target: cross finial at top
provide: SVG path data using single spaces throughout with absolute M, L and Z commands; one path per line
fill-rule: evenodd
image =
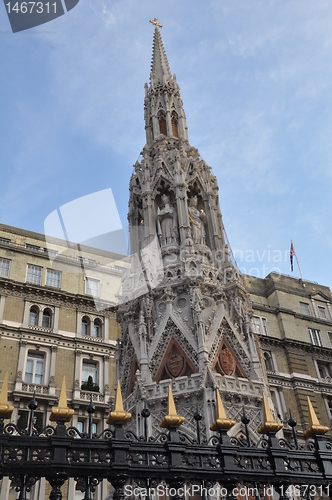
M 157 28 L 162 28 L 162 25 L 158 23 L 156 18 L 155 17 L 152 21 L 150 18 L 149 22 L 155 26 Z

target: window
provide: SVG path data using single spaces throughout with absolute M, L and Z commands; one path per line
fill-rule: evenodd
M 37 266 L 31 265 L 29 264 L 28 266 L 27 277 L 26 281 L 29 283 L 40 285 L 41 283 L 42 272 L 42 268 Z
M 85 287 L 85 293 L 92 296 L 97 297 L 99 296 L 100 282 L 99 280 L 94 279 L 90 278 L 86 278 Z
M 259 334 L 261 334 L 262 333 L 261 328 L 261 324 L 260 319 L 261 318 L 253 316 L 252 321 L 254 333 Z
M 60 287 L 60 275 L 61 275 L 60 271 L 56 271 L 48 269 L 47 268 L 46 281 L 46 285 L 51 287 L 58 288 Z
M 254 333 L 261 335 L 268 335 L 268 329 L 267 322 L 266 318 L 263 318 L 255 316 L 252 319 L 252 324 Z
M 47 309 L 43 311 L 42 323 L 42 327 L 47 328 L 51 328 L 51 324 L 52 314 L 50 310 Z
M 328 332 L 328 336 L 331 346 L 332 344 L 332 332 Z
M 310 316 L 311 314 L 309 304 L 301 302 L 300 301 L 301 310 L 303 315 L 305 315 Z
M 90 319 L 87 317 L 83 317 L 82 320 L 82 335 L 85 336 L 89 336 L 90 334 Z
M 92 378 L 92 380 L 94 384 L 96 384 L 98 380 L 97 373 L 97 364 L 95 363 L 83 361 L 82 374 L 82 381 L 87 382 L 90 375 Z
M 44 355 L 40 354 L 28 352 L 27 360 L 26 362 L 25 379 L 24 377 L 25 382 L 30 383 L 41 384 L 43 383 L 44 361 Z
M 94 322 L 93 329 L 93 337 L 98 338 L 102 337 L 101 336 L 101 331 L 102 325 L 100 320 L 98 319 L 97 318 Z
M 81 389 L 84 390 L 96 392 L 99 392 L 98 379 L 98 364 L 93 362 L 83 361 L 82 368 L 82 380 Z
M 33 326 L 37 326 L 38 324 L 38 317 L 39 311 L 37 307 L 36 306 L 32 306 L 34 307 L 31 307 L 29 315 L 29 325 Z
M 311 341 L 312 344 L 318 346 L 322 346 L 322 344 L 320 332 L 319 330 L 308 328 L 308 330 Z
M 324 379 L 328 377 L 331 377 L 331 369 L 329 364 L 321 362 L 317 362 L 317 366 L 319 377 L 320 379 Z
M 40 251 L 40 247 L 34 245 L 28 244 L 26 244 L 26 249 L 33 251 L 38 252 Z
M 274 366 L 271 353 L 269 352 L 264 352 L 264 359 L 265 367 L 267 372 L 275 372 Z
M 7 238 L 0 237 L 0 243 L 6 244 L 10 244 L 11 242 L 11 240 Z
M 318 306 L 318 310 L 319 316 L 321 319 L 327 319 L 327 317 L 325 307 L 321 306 Z
M 8 278 L 9 276 L 10 260 L 0 258 L 0 277 L 3 277 Z

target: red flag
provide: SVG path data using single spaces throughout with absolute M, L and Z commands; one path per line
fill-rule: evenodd
M 290 256 L 291 271 L 293 272 L 293 264 L 294 250 L 293 243 L 291 240 Z

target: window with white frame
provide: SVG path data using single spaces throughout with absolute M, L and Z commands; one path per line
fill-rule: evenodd
M 320 330 L 309 328 L 308 329 L 308 330 L 310 338 L 312 344 L 318 346 L 322 346 L 322 344 Z
M 275 373 L 275 370 L 272 356 L 270 352 L 266 351 L 264 353 L 264 359 L 265 367 L 267 372 Z
M 307 303 L 300 302 L 301 311 L 303 315 L 310 316 L 311 316 L 311 313 L 309 304 Z
M 99 338 L 103 335 L 101 335 L 102 331 L 102 324 L 99 318 L 94 320 L 93 329 L 93 337 L 95 338 Z
M 29 351 L 27 356 L 24 381 L 28 383 L 32 383 L 41 385 L 43 384 L 44 368 L 44 355 L 42 354 L 31 352 Z
M 94 278 L 89 278 L 87 277 L 85 281 L 85 293 L 89 295 L 91 295 L 95 297 L 98 297 L 100 293 L 100 280 L 92 279 Z
M 268 335 L 268 327 L 266 318 L 255 316 L 253 316 L 252 320 L 252 324 L 254 333 L 261 335 Z
M 52 269 L 47 269 L 46 280 L 46 285 L 52 287 L 56 288 L 60 288 L 60 279 L 61 275 L 60 271 L 50 270 Z
M 42 268 L 41 267 L 28 264 L 27 277 L 26 281 L 29 283 L 40 285 L 41 283 L 42 272 Z
M 328 337 L 331 345 L 332 347 L 332 332 L 326 332 L 328 333 Z
M 52 313 L 49 309 L 45 309 L 43 312 L 42 321 L 42 327 L 47 328 L 51 328 L 52 324 Z
M 83 361 L 82 366 L 82 382 L 87 382 L 90 376 L 92 377 L 92 380 L 94 384 L 98 384 L 98 367 L 97 363 L 85 361 Z
M 320 379 L 330 378 L 331 376 L 331 368 L 330 364 L 325 362 L 317 361 L 317 366 L 318 374 Z
M 6 259 L 0 258 L 0 277 L 8 278 L 9 276 L 10 264 L 10 260 Z
M 327 319 L 326 311 L 325 307 L 321 306 L 318 306 L 318 310 L 319 316 L 321 319 Z
M 83 336 L 90 336 L 90 321 L 89 317 L 85 316 L 82 319 L 81 327 L 81 331 Z
M 34 326 L 38 326 L 38 322 L 39 310 L 37 306 L 33 306 L 30 308 L 29 317 L 29 325 Z

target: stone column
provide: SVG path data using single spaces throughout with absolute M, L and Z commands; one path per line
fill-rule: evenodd
M 79 399 L 80 397 L 80 390 L 81 370 L 81 361 L 82 351 L 78 350 L 75 353 L 75 368 L 73 396 L 73 399 Z
M 108 395 L 110 391 L 109 382 L 109 364 L 110 356 L 106 355 L 104 355 L 103 358 L 103 372 L 104 384 L 103 393 Z M 106 402 L 106 397 L 105 400 Z
M 49 394 L 55 396 L 55 370 L 56 358 L 57 346 L 53 345 L 51 347 L 51 356 L 49 380 Z
M 3 317 L 4 308 L 5 302 L 5 296 L 1 296 L 0 299 L 0 323 L 2 323 Z
M 17 372 L 15 384 L 15 391 L 21 391 L 22 389 L 22 381 L 24 378 L 24 374 L 23 374 L 26 351 L 27 342 L 23 340 L 20 343 L 18 362 Z

